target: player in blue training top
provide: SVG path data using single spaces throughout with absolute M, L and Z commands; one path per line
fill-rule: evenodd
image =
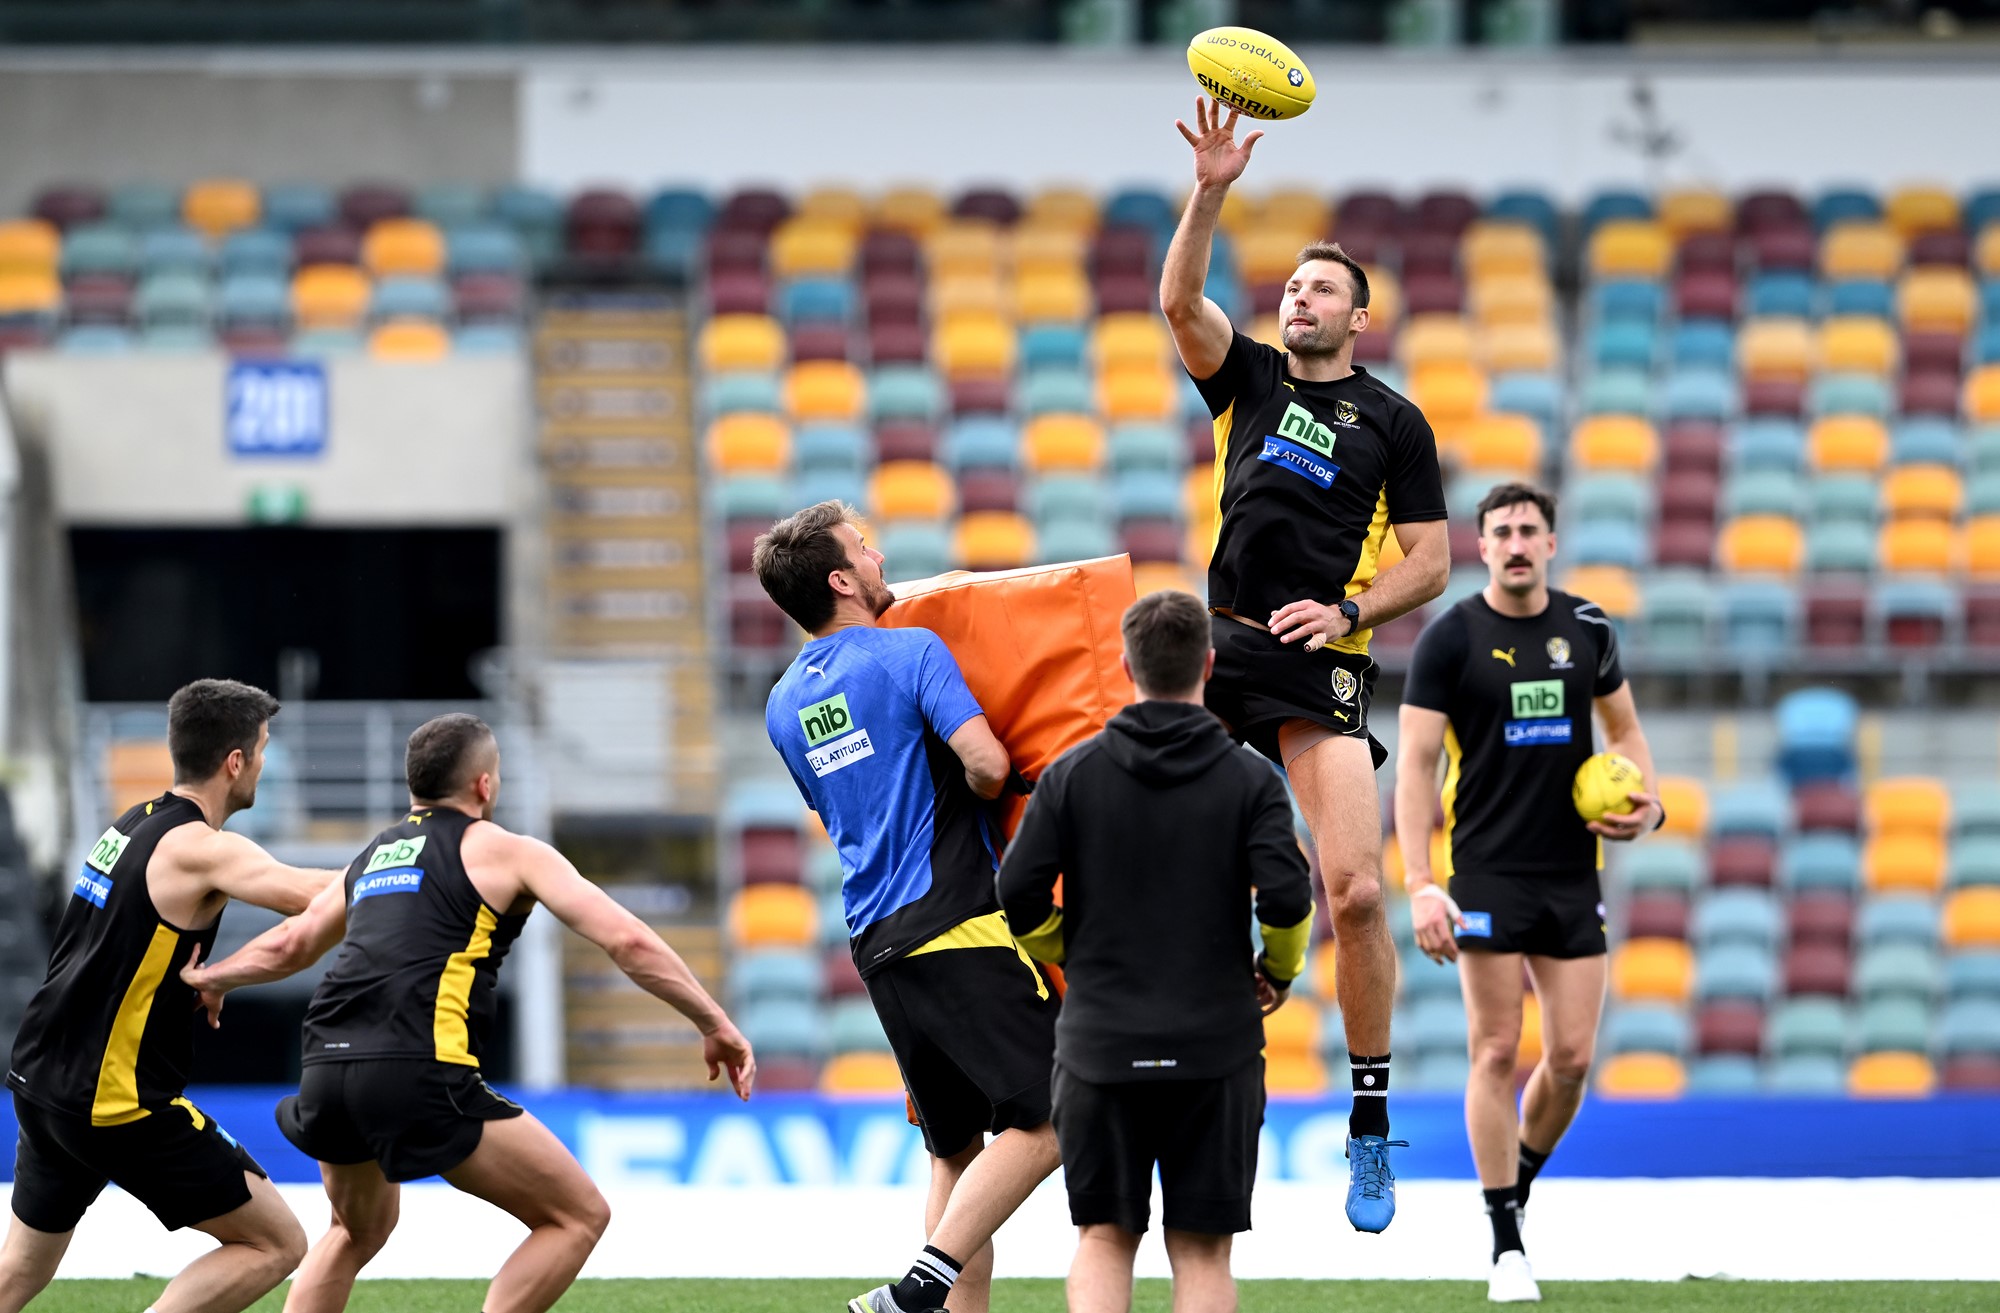
M 819 813 L 842 859 L 843 903 L 854 958 L 891 1044 L 934 1163 L 924 1248 L 902 1280 L 849 1301 L 850 1313 L 923 1313 L 941 1309 L 956 1284 L 955 1313 L 985 1313 L 994 1231 L 1059 1163 L 1050 1115 L 1056 999 L 1040 970 L 1016 945 L 995 896 L 996 846 L 981 802 L 999 797 L 1013 772 L 944 642 L 926 629 L 882 629 L 877 623 L 894 599 L 882 576 L 882 555 L 865 544 L 854 511 L 830 500 L 776 523 L 755 545 L 753 564 L 765 592 L 811 636 L 767 700 L 767 732 L 807 802 Z

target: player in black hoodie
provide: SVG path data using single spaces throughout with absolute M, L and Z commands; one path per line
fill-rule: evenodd
M 1201 699 L 1214 659 L 1207 613 L 1193 596 L 1169 590 L 1139 599 L 1123 616 L 1124 664 L 1143 698 L 1045 771 L 997 876 L 999 897 L 1021 943 L 1035 957 L 1064 964 L 1069 988 L 1056 1027 L 1054 1118 L 1080 1247 L 1069 1276 L 1070 1313 L 1124 1313 L 1130 1302 L 1133 1259 L 1149 1218 L 1151 1177 L 1157 1163 L 1163 1185 L 1165 1239 L 1175 1278 L 1177 1311 L 1235 1308 L 1229 1256 L 1233 1234 L 1247 1229 L 1263 1108 L 1262 1015 L 1278 1007 L 1303 967 L 1313 913 L 1307 865 L 1293 831 L 1293 814 L 1283 783 L 1266 761 L 1237 747 Z M 1264 950 L 1253 957 L 1247 933 L 1254 903 Z M 1062 907 L 1053 901 L 1058 872 L 1065 882 Z

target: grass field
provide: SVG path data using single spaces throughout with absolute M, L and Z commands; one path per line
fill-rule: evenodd
M 1903 1313 L 1990 1313 L 2000 1306 L 2000 1283 L 1918 1282 L 1793 1283 L 1687 1281 L 1679 1282 L 1544 1282 L 1544 1304 L 1580 1310 L 1660 1310 L 1669 1313 Z M 580 1282 L 556 1307 L 569 1313 L 810 1313 L 839 1313 L 860 1285 L 852 1281 L 601 1280 Z M 1258 1281 L 1240 1285 L 1241 1313 L 1301 1313 L 1305 1310 L 1352 1310 L 1369 1313 L 1486 1308 L 1483 1284 L 1467 1282 L 1356 1282 Z M 356 1313 L 475 1313 L 485 1286 L 480 1281 L 361 1281 L 348 1307 Z M 132 1313 L 147 1306 L 165 1282 L 135 1278 L 127 1281 L 60 1281 L 29 1307 L 29 1313 Z M 991 1313 L 1063 1313 L 1062 1283 L 1052 1280 L 1011 1280 L 997 1283 Z M 1169 1313 L 1168 1285 L 1165 1281 L 1141 1281 L 1134 1313 Z M 282 1300 L 276 1293 L 254 1306 L 258 1313 L 278 1313 Z

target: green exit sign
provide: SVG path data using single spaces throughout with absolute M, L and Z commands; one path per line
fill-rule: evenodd
M 295 484 L 283 483 L 269 483 L 252 486 L 246 504 L 247 518 L 254 524 L 270 525 L 297 524 L 306 518 L 308 507 L 307 497 L 303 488 Z

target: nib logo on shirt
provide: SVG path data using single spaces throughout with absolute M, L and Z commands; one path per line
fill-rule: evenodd
M 865 729 L 857 728 L 843 691 L 797 712 L 808 746 L 807 761 L 816 776 L 823 777 L 873 755 L 873 748 Z

